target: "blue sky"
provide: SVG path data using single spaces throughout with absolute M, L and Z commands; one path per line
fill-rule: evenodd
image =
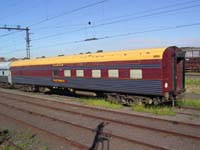
M 7 1 L 2 1 L 0 7 L 0 25 L 2 26 L 6 25 L 12 27 L 19 25 L 22 27 L 26 27 L 30 26 L 31 37 L 31 58 L 42 56 L 55 56 L 61 54 L 69 55 L 70 54 L 77 54 L 83 52 L 95 52 L 98 50 L 110 51 L 117 50 L 132 49 L 152 47 L 158 47 L 175 45 L 178 46 L 200 46 L 200 0 L 183 0 L 181 1 L 171 0 L 104 0 L 51 0 L 11 0 Z M 25 33 L 4 30 L 0 30 L 0 56 L 8 58 L 13 57 L 26 57 L 25 44 Z M 86 39 L 108 37 L 104 39 L 86 42 L 80 42 L 76 43 L 75 41 L 82 41 Z M 81 7 L 90 5 L 90 4 L 95 4 L 92 6 L 84 9 Z M 198 25 L 184 27 L 181 26 L 195 24 L 198 23 Z M 130 35 L 122 36 L 122 34 L 131 33 Z M 160 30 L 158 29 L 171 28 L 168 30 Z M 182 27 L 180 28 L 175 28 L 177 25 Z M 45 21 L 39 24 L 38 22 L 45 20 Z M 92 22 L 89 26 L 88 22 Z M 73 12 L 72 10 L 77 10 Z M 10 34 L 6 36 L 5 34 Z

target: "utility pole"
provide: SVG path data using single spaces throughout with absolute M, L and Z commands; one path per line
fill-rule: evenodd
M 30 59 L 30 35 L 29 30 L 30 30 L 27 26 L 26 31 L 26 49 L 27 55 L 27 59 Z
M 31 42 L 30 37 L 30 31 L 29 33 L 30 29 L 28 27 L 24 28 L 19 27 L 21 26 L 13 27 L 8 27 L 5 25 L 4 27 L 0 27 L 0 29 L 4 29 L 9 31 L 13 30 L 24 31 L 26 32 L 26 58 L 29 59 L 30 59 L 30 40 Z

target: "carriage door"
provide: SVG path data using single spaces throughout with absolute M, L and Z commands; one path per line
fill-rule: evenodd
M 12 85 L 12 79 L 11 72 L 12 71 L 8 70 L 8 83 Z
M 185 86 L 185 52 L 179 51 L 181 52 L 177 52 L 175 53 L 174 68 L 174 90 L 177 92 L 182 91 L 180 90 L 184 90 Z
M 55 65 L 57 66 L 53 66 L 52 69 L 52 78 L 53 82 L 62 83 L 66 82 L 65 81 L 63 78 L 64 76 L 64 71 L 62 67 L 63 66 L 61 66 Z

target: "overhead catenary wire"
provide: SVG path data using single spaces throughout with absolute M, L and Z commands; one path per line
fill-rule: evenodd
M 60 28 L 69 27 L 67 28 L 72 27 L 85 26 L 85 25 L 83 22 L 82 24 L 80 23 L 78 24 L 69 24 L 65 25 L 67 24 L 61 25 L 49 26 L 45 26 L 38 28 L 37 27 L 37 31 L 42 30 L 44 30 L 52 28 L 56 29 Z
M 151 13 L 151 14 L 142 15 L 134 17 L 127 16 L 125 17 L 129 17 L 131 18 L 127 18 L 125 19 L 134 20 L 134 18 L 140 18 L 151 17 L 148 15 L 161 15 L 161 13 L 160 12 L 156 12 L 156 13 L 160 13 L 160 14 Z M 94 40 L 99 40 L 108 38 L 112 38 L 116 37 L 125 36 L 131 35 L 131 33 L 127 33 L 123 34 L 116 35 L 110 36 L 106 36 L 101 38 L 97 38 Z M 118 23 L 119 21 L 121 22 L 125 22 L 124 20 L 120 19 L 121 20 L 117 20 L 117 22 L 113 21 L 115 22 L 107 22 L 100 24 L 98 24 L 92 27 L 99 27 L 107 25 L 112 24 Z M 187 9 L 186 6 L 181 8 L 182 9 L 178 8 L 180 9 L 178 10 L 183 10 L 196 7 L 199 7 L 199 5 L 194 5 L 190 6 L 187 6 Z M 68 31 L 65 33 L 63 34 L 77 32 L 83 30 L 85 30 L 85 27 L 83 28 L 72 31 Z M 78 41 L 73 41 L 67 44 L 69 44 L 83 42 L 87 42 L 89 41 L 81 40 L 76 40 Z M 57 35 L 54 34 L 52 37 L 57 36 L 59 34 L 59 36 L 63 33 L 63 31 L 60 35 L 60 33 L 57 33 Z M 155 31 L 146 30 L 145 33 L 148 32 L 153 32 Z M 141 34 L 143 33 L 138 33 L 134 32 L 134 34 Z M 161 28 L 158 30 L 168 30 L 166 29 L 161 29 Z M 195 1 L 191 1 L 193 2 L 197 2 L 197 0 Z M 163 12 L 166 13 L 171 13 L 169 12 Z M 173 12 L 176 12 L 174 9 Z M 93 40 L 88 40 L 91 41 Z M 122 18 L 121 16 L 120 18 Z M 142 32 L 144 32 L 143 30 Z M 46 38 L 48 38 L 47 36 Z M 149 16 L 146 16 L 147 15 Z
M 78 40 L 66 42 L 62 42 L 54 44 L 48 45 L 49 46 L 37 47 L 33 49 L 38 49 L 52 47 L 60 45 L 64 45 L 73 44 L 85 42 L 95 41 L 100 40 L 113 38 L 117 37 L 121 37 L 135 35 L 147 33 L 162 31 L 176 29 L 189 27 L 196 26 L 200 26 L 200 22 L 196 22 L 196 23 L 185 24 L 173 26 L 158 28 L 147 30 L 134 32 L 130 32 L 124 33 L 113 35 L 109 35 L 97 38 L 86 39 L 82 40 Z
M 65 45 L 81 43 L 85 42 L 89 42 L 94 41 L 107 39 L 120 37 L 124 37 L 134 35 L 142 34 L 146 33 L 157 32 L 161 31 L 177 29 L 189 27 L 196 26 L 200 26 L 200 22 L 195 22 L 197 23 L 185 24 L 179 25 L 160 28 L 153 29 L 149 30 L 134 32 L 123 33 L 114 35 L 110 35 L 97 38 L 96 38 L 89 40 L 88 39 L 72 41 L 53 44 L 47 46 L 37 47 L 33 49 L 40 49 L 44 48 L 53 47 L 60 45 Z M 23 50 L 21 49 L 17 49 L 17 50 L 4 53 L 0 53 L 3 54 L 9 54 L 15 52 L 19 52 Z
M 148 30 L 135 32 L 131 32 L 120 34 L 109 36 L 102 37 L 99 39 L 105 39 L 109 38 L 120 37 L 134 35 L 148 33 L 161 31 L 168 30 L 183 28 L 187 27 L 198 26 L 200 25 L 200 22 L 196 22 L 198 23 L 187 24 L 174 26 L 168 27 L 159 28 Z
M 16 33 L 20 32 L 22 31 L 14 31 L 12 32 L 0 35 L 0 38 L 6 37 Z
M 119 23 L 121 23 L 134 20 L 143 18 L 155 16 L 164 14 L 169 13 L 175 12 L 188 9 L 196 7 L 199 7 L 200 5 L 200 4 L 198 5 L 187 6 L 183 7 L 174 9 L 166 10 L 158 12 L 142 15 L 124 19 L 117 20 L 115 21 L 107 22 L 99 24 L 93 26 L 93 28 L 97 28 L 100 27 L 114 24 Z M 90 29 L 90 27 L 84 27 L 79 29 L 68 31 L 64 31 L 57 33 L 41 37 L 31 40 L 34 41 L 50 38 L 53 37 L 55 37 L 71 33 L 73 33 L 85 30 L 86 29 Z
M 157 12 L 149 14 L 139 16 L 127 18 L 128 19 L 122 19 L 115 21 L 108 22 L 106 23 L 99 24 L 96 26 L 102 26 L 114 24 L 124 22 L 131 21 L 137 19 L 149 17 L 160 15 L 168 13 L 176 12 L 179 11 L 189 9 L 196 7 L 199 7 L 200 5 L 200 4 L 197 5 L 187 6 L 180 8 L 168 10 Z
M 43 19 L 37 22 L 30 25 L 28 26 L 30 27 L 42 24 L 42 23 L 46 22 L 59 18 L 73 13 L 81 10 L 95 6 L 103 3 L 109 0 L 102 0 L 97 2 L 96 2 L 85 5 L 71 10 L 66 12 L 61 13 L 57 15 L 49 17 L 45 19 Z
M 51 20 L 57 19 L 57 18 L 65 16 L 78 11 L 91 7 L 101 4 L 109 0 L 102 0 L 97 2 L 96 2 L 85 5 L 81 7 L 76 8 L 66 12 L 64 12 L 60 14 L 46 18 L 47 19 L 43 19 L 39 21 L 28 26 L 29 27 L 35 26 Z M 11 32 L 11 33 L 0 35 L 0 38 L 8 36 L 17 33 L 15 32 Z
M 152 12 L 160 10 L 174 7 L 183 5 L 190 4 L 198 2 L 200 2 L 200 0 L 192 0 L 194 1 L 189 0 L 191 1 L 180 2 L 173 4 L 160 7 L 150 9 L 142 11 L 136 12 L 129 14 L 119 16 L 115 17 L 107 18 L 99 20 L 100 21 L 95 21 L 95 23 L 108 21 L 117 19 L 122 18 L 124 18 L 137 15 L 140 14 Z M 42 27 L 36 30 L 42 30 L 48 28 L 61 28 L 65 27 L 80 26 L 85 26 L 85 23 L 81 23 L 79 24 L 73 24 L 75 25 L 71 24 L 59 25 L 50 27 L 48 26 Z
M 107 18 L 103 19 L 103 21 L 107 20 L 111 21 L 109 20 L 113 20 L 121 18 L 129 17 L 134 16 L 140 14 L 138 15 L 142 14 L 156 11 L 170 8 L 184 5 L 188 4 L 197 3 L 195 2 L 200 2 L 200 0 L 192 0 L 194 1 L 189 0 L 191 1 L 180 2 L 169 5 L 164 6 L 150 9 L 137 12 L 136 12 L 129 14 L 119 16 L 115 17 Z
M 66 12 L 64 12 L 60 14 L 53 16 L 49 17 L 46 19 L 41 20 L 35 23 L 28 26 L 27 28 L 30 27 L 38 25 L 48 21 L 56 19 L 70 14 L 84 9 L 98 5 L 107 1 L 109 0 L 102 0 L 97 2 L 96 2 L 85 5 L 71 10 Z M 0 36 L 0 38 L 3 37 L 16 33 L 17 32 L 10 32 L 12 33 L 5 34 Z M 29 41 L 30 43 L 30 40 Z
M 16 36 L 14 36 L 15 33 L 22 33 L 23 31 L 20 30 L 17 30 L 17 31 L 10 31 L 11 32 L 3 35 L 0 35 L 0 38 L 1 36 L 4 36 L 1 38 L 12 35 L 12 38 L 15 38 L 16 39 Z M 11 43 L 8 43 L 6 42 L 8 44 L 2 45 L 3 42 L 1 42 L 0 46 L 2 46 L 2 47 L 6 47 L 6 49 L 14 46 Z M 21 44 L 23 44 L 21 43 L 22 42 L 22 39 L 24 41 L 25 35 L 24 34 L 18 34 L 17 36 L 19 37 L 19 35 L 21 36 L 21 39 L 20 42 L 19 41 L 17 42 L 19 46 L 19 43 Z M 24 42 L 23 43 L 24 43 Z

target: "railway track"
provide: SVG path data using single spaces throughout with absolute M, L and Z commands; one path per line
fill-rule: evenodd
M 188 77 L 192 78 L 192 77 L 196 78 L 200 78 L 200 73 L 198 74 L 193 74 L 187 73 L 185 74 L 187 78 Z
M 88 106 L 83 106 L 75 104 L 64 103 L 60 102 L 54 102 L 44 99 L 39 99 L 27 96 L 23 96 L 14 94 L 10 95 L 6 95 L 1 93 L 0 96 L 5 99 L 9 99 L 10 104 L 0 103 L 6 107 L 10 107 L 22 111 L 28 112 L 26 113 L 36 114 L 43 117 L 46 117 L 52 120 L 57 120 L 55 121 L 60 122 L 80 128 L 93 132 L 93 128 L 88 128 L 88 126 L 84 126 L 76 123 L 72 123 L 68 121 L 61 119 L 57 119 L 57 118 L 39 113 L 32 110 L 25 110 L 19 107 L 20 106 L 27 104 L 25 105 L 30 105 L 41 108 L 47 108 L 54 111 L 58 111 L 63 113 L 67 113 L 71 115 L 80 116 L 92 119 L 108 121 L 110 124 L 114 124 L 119 126 L 123 126 L 122 125 L 131 130 L 139 129 L 146 130 L 146 132 L 153 132 L 153 134 L 158 133 L 160 133 L 157 135 L 164 134 L 168 136 L 171 136 L 171 138 L 178 137 L 184 139 L 183 141 L 188 141 L 188 139 L 190 140 L 199 141 L 200 138 L 197 133 L 195 136 L 196 131 L 200 131 L 199 130 L 200 125 L 188 123 L 169 120 L 157 118 L 150 117 L 139 115 L 117 112 L 109 110 L 97 108 L 93 108 Z M 131 118 L 129 117 L 136 117 L 135 119 L 141 118 L 145 119 L 151 119 L 152 122 L 153 121 L 157 121 L 156 123 L 161 122 L 158 124 L 162 125 L 164 123 L 170 124 L 172 125 L 168 125 L 168 128 L 164 130 L 164 129 L 156 127 L 151 127 L 147 125 L 141 124 L 136 124 L 124 121 L 117 119 L 112 119 L 108 117 L 99 116 L 91 113 L 92 112 L 88 112 L 89 109 L 93 111 L 98 111 L 103 112 L 108 114 L 106 115 L 115 114 L 120 115 Z M 119 136 L 116 131 L 111 134 L 110 133 L 106 133 L 111 135 L 110 136 L 119 140 L 126 141 L 130 143 L 134 143 L 145 146 L 152 149 L 170 149 L 170 147 L 164 146 L 155 146 L 155 141 L 149 142 L 152 140 L 148 141 L 142 142 L 144 140 L 139 140 L 134 138 L 130 136 L 130 138 L 127 136 L 123 135 L 123 134 Z M 168 129 L 173 127 L 171 126 L 175 126 L 178 127 L 182 126 L 182 130 L 187 129 L 181 132 L 179 131 L 181 130 L 173 131 Z M 67 110 L 63 108 L 63 107 L 67 108 L 72 107 L 77 108 L 75 109 Z M 16 107 L 16 101 L 21 104 Z M 13 106 L 11 103 L 15 103 L 15 106 Z M 186 132 L 190 130 L 195 132 Z M 146 121 L 150 121 L 151 120 L 146 120 Z M 85 109 L 87 110 L 82 110 Z
M 184 115 L 194 117 L 200 117 L 200 114 L 190 113 L 188 113 L 176 111 L 176 113 L 180 115 Z
M 198 108 L 191 107 L 187 107 L 181 106 L 182 107 L 178 107 L 176 113 L 178 114 L 191 116 L 200 117 L 200 109 Z
M 0 111 L 0 115 L 6 117 L 4 118 L 8 118 L 12 120 L 13 120 L 19 124 L 21 124 L 31 128 L 37 131 L 40 131 L 44 133 L 49 136 L 53 136 L 65 142 L 65 143 L 81 149 L 82 150 L 88 150 L 88 147 L 79 143 L 75 141 L 73 141 L 65 137 L 54 133 L 45 129 L 40 128 L 31 124 L 26 122 L 27 121 L 23 121 L 19 119 L 15 119 L 17 118 L 11 116 L 4 113 L 1 113 Z M 6 107 L 10 107 L 10 108 L 12 107 L 8 106 Z M 29 113 L 31 113 L 30 111 Z
M 80 109 L 85 109 L 108 113 L 120 115 L 131 117 L 138 117 L 142 118 L 151 119 L 158 121 L 167 122 L 174 124 L 180 124 L 184 125 L 200 127 L 200 124 L 194 124 L 187 122 L 180 121 L 174 120 L 172 120 L 160 118 L 149 116 L 138 114 L 129 113 L 112 110 L 102 108 L 92 107 L 89 106 L 65 102 L 58 101 L 54 101 L 45 99 L 37 98 L 29 96 L 25 96 L 25 97 L 29 99 L 23 100 L 22 99 L 24 98 L 24 95 L 12 94 L 14 96 L 8 95 L 10 96 L 6 95 L 7 96 L 0 94 L 1 97 L 10 98 L 14 100 L 16 100 L 27 103 L 30 103 L 34 105 L 40 106 L 47 107 L 51 109 L 55 109 L 66 112 L 76 113 L 79 115 L 86 115 L 86 114 L 75 111 L 71 111 L 63 109 L 60 109 L 62 108 L 55 106 L 57 107 L 53 107 L 51 106 L 55 104 L 64 105 L 68 107 L 72 107 Z M 95 117 L 94 115 L 92 116 L 90 114 L 90 117 Z M 180 107 L 186 109 L 187 107 Z M 16 96 L 20 98 L 18 98 L 14 97 Z M 189 106 L 189 109 L 193 109 L 191 108 Z M 200 109 L 196 109 L 194 110 L 198 110 Z M 47 104 L 50 103 L 52 104 Z M 181 112 L 176 112 L 179 113 Z M 187 114 L 186 112 L 185 114 Z M 49 103 L 46 103 L 47 102 Z M 189 113 L 188 114 L 189 116 Z
M 187 122 L 173 120 L 165 119 L 157 117 L 148 116 L 140 114 L 129 113 L 113 110 L 101 108 L 88 106 L 79 104 L 77 104 L 69 102 L 54 101 L 46 99 L 47 98 L 36 98 L 31 96 L 16 94 L 9 95 L 9 97 L 8 97 L 7 92 L 3 92 L 7 95 L 1 95 L 4 93 L 0 93 L 0 96 L 2 96 L 6 98 L 11 98 L 15 100 L 16 100 L 29 103 L 36 104 L 39 102 L 39 106 L 41 102 L 41 104 L 45 104 L 45 107 L 50 107 L 48 104 L 49 103 L 56 104 L 58 104 L 72 107 L 76 107 L 80 109 L 87 109 L 102 112 L 110 113 L 115 114 L 117 113 L 117 115 L 122 115 L 130 117 L 138 117 L 142 118 L 151 119 L 159 121 L 168 122 L 174 124 L 183 124 L 191 126 L 195 126 L 200 127 L 200 124 L 194 124 Z M 180 107 L 178 108 L 190 109 L 199 110 L 198 108 L 184 107 Z M 73 100 L 76 98 L 68 97 L 66 98 L 68 99 Z M 25 100 L 21 100 L 25 98 L 27 99 Z M 52 108 L 56 109 L 55 108 L 55 107 L 52 107 Z M 56 107 L 58 110 L 59 108 L 58 106 L 58 108 Z M 19 99 L 20 97 L 21 99 Z M 19 98 L 16 98 L 17 97 Z
M 60 119 L 46 115 L 39 113 L 24 109 L 0 102 L 1 107 L 2 105 L 8 108 L 10 108 L 24 112 L 32 115 L 39 116 L 44 117 L 42 118 L 47 118 L 54 121 L 61 123 L 65 123 L 64 124 L 73 126 L 77 128 L 77 130 L 84 129 L 82 130 L 86 130 L 92 133 L 95 131 L 93 128 L 86 127 L 81 125 L 66 121 L 62 119 Z M 116 138 L 118 140 L 122 140 L 124 142 L 129 142 L 125 144 L 131 143 L 135 143 L 149 148 L 150 149 L 157 149 L 162 150 L 166 150 L 169 148 L 160 147 L 152 144 L 148 144 L 141 141 L 134 140 L 124 137 L 120 137 L 122 136 L 115 135 L 111 133 L 106 133 L 105 131 L 105 135 L 106 134 L 112 137 L 112 138 Z M 74 141 L 70 141 L 70 143 L 75 143 Z M 51 132 L 47 131 L 45 131 L 49 133 Z M 89 149 L 89 147 L 85 148 L 88 149 Z M 78 145 L 77 142 L 76 145 Z M 6 116 L 9 117 L 11 116 Z
M 189 107 L 181 106 L 180 108 L 186 109 L 187 110 L 191 110 L 200 111 L 200 108 Z

